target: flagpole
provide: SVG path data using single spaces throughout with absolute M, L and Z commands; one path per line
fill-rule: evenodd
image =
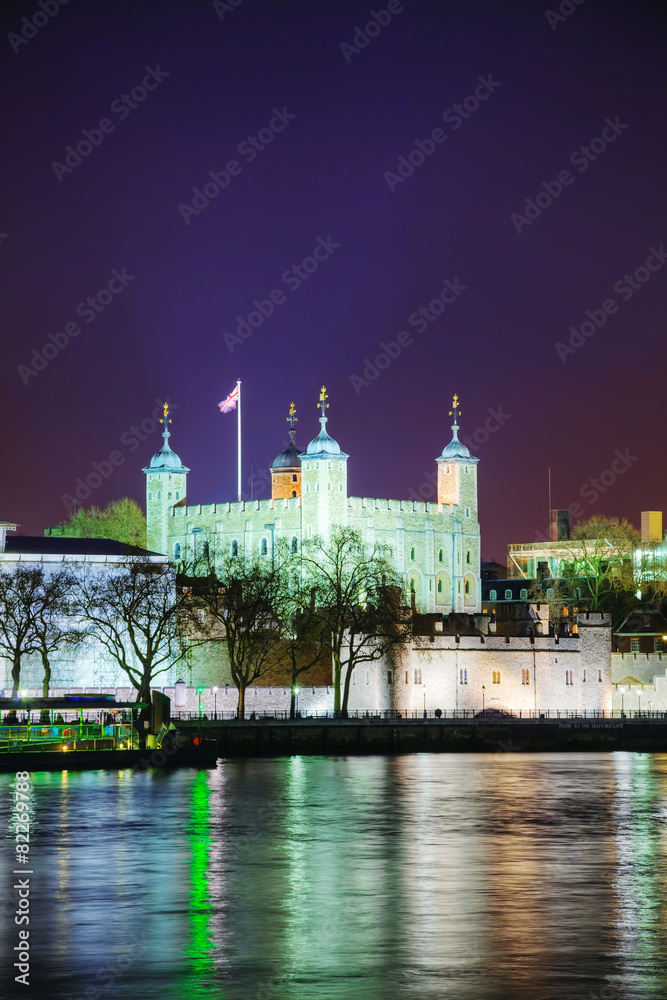
M 241 456 L 241 380 L 237 380 L 238 397 L 237 408 L 237 493 L 239 503 L 242 499 L 241 480 L 242 473 Z

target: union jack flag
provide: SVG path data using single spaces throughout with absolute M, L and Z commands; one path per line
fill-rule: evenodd
M 239 389 L 238 384 L 229 395 L 223 401 L 218 404 L 221 412 L 226 413 L 230 412 L 236 408 L 239 395 Z

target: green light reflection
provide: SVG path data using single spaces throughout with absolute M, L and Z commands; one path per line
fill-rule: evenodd
M 191 787 L 190 804 L 190 820 L 187 832 L 190 850 L 189 934 L 186 940 L 185 955 L 188 960 L 187 995 L 191 1000 L 208 1000 L 211 996 L 219 997 L 225 995 L 218 984 L 210 982 L 215 966 L 213 953 L 215 949 L 211 931 L 212 907 L 209 882 L 210 856 L 213 839 L 211 831 L 209 774 L 203 770 L 197 772 Z

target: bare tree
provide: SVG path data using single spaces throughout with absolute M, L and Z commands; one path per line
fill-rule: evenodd
M 137 693 L 137 702 L 150 702 L 150 688 L 155 677 L 167 671 L 186 655 L 185 597 L 177 591 L 174 570 L 162 563 L 153 563 L 138 557 L 114 572 L 103 575 L 92 572 L 78 582 L 76 598 L 77 615 L 87 634 L 96 638 L 127 675 Z
M 36 629 L 36 622 L 44 595 L 44 573 L 42 567 L 26 567 L 18 566 L 12 569 L 0 571 L 0 649 L 5 657 L 11 660 L 12 698 L 16 698 L 19 692 L 22 658 L 36 651 L 38 647 L 38 639 Z
M 350 686 L 354 670 L 360 663 L 376 661 L 409 639 L 413 626 L 413 619 L 401 606 L 402 582 L 389 562 L 390 549 L 376 545 L 371 551 L 364 545 L 361 535 L 353 529 L 336 527 L 328 540 L 318 537 L 305 544 L 302 558 L 307 580 L 315 589 L 317 613 L 326 630 L 334 668 L 334 710 L 347 716 Z M 346 669 L 341 691 L 342 668 Z
M 74 648 L 84 640 L 85 633 L 77 627 L 72 616 L 73 608 L 72 596 L 76 583 L 76 579 L 70 570 L 64 569 L 45 577 L 42 598 L 36 609 L 34 628 L 36 640 L 36 650 L 40 655 L 44 673 L 42 685 L 42 696 L 48 699 L 52 674 L 51 661 L 53 654 L 67 647 Z M 48 721 L 48 710 L 43 717 Z

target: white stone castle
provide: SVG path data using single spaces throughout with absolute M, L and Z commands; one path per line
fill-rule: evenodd
M 271 468 L 271 499 L 191 506 L 187 500 L 187 475 L 189 471 L 169 446 L 169 415 L 165 405 L 163 446 L 146 467 L 147 548 L 166 555 L 174 562 L 195 557 L 207 545 L 211 552 L 247 553 L 270 558 L 277 539 L 284 539 L 294 552 L 299 550 L 303 541 L 318 535 L 327 537 L 335 525 L 356 529 L 371 549 L 377 542 L 391 549 L 394 566 L 418 609 L 427 612 L 478 612 L 481 608 L 480 541 L 477 499 L 477 460 L 458 439 L 459 401 L 455 395 L 452 410 L 452 438 L 437 459 L 437 498 L 436 503 L 348 496 L 347 465 L 349 457 L 327 431 L 327 393 L 323 386 L 320 396 L 320 431 L 301 454 L 295 442 L 295 413 L 293 403 L 290 409 L 290 444 L 275 459 Z

